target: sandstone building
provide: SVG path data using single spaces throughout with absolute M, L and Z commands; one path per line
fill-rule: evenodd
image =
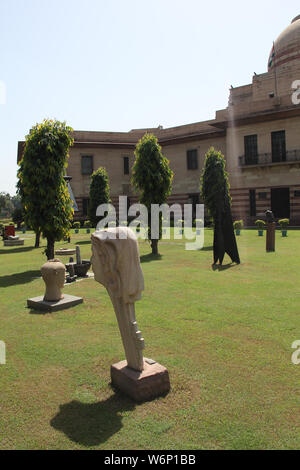
M 90 177 L 91 173 L 100 166 L 106 167 L 110 181 L 112 203 L 118 206 L 118 195 L 127 195 L 131 203 L 137 200 L 130 185 L 131 169 L 134 159 L 134 150 L 137 142 L 148 130 L 156 135 L 174 173 L 173 190 L 168 202 L 172 203 L 177 202 L 182 204 L 190 202 L 194 204 L 200 202 L 199 183 L 206 151 L 212 146 L 225 154 L 231 187 L 233 220 L 242 219 L 246 225 L 253 225 L 254 221 L 267 209 L 271 208 L 277 218 L 288 217 L 293 225 L 300 225 L 300 14 L 279 36 L 275 42 L 268 61 L 268 72 L 258 75 L 254 75 L 251 84 L 231 89 L 227 108 L 216 112 L 215 119 L 171 128 L 138 129 L 127 132 L 102 132 L 74 131 L 75 142 L 70 152 L 68 174 L 73 178 L 71 183 L 79 211 L 75 216 L 80 219 L 87 218 L 87 211 Z M 17 159 L 21 158 L 24 143 L 19 142 Z

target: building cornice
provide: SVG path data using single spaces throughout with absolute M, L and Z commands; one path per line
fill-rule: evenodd
M 292 107 L 281 108 L 274 110 L 269 110 L 264 112 L 254 113 L 242 116 L 236 116 L 235 118 L 217 122 L 213 125 L 216 127 L 222 129 L 237 127 L 249 124 L 258 123 L 269 121 L 279 120 L 294 117 L 300 116 L 300 105 L 296 105 Z
M 205 140 L 209 138 L 218 138 L 226 136 L 226 130 L 220 130 L 212 129 L 212 131 L 207 132 L 199 132 L 195 133 L 169 137 L 163 138 L 158 139 L 160 145 L 165 146 L 201 140 Z M 122 149 L 127 150 L 134 150 L 136 146 L 137 141 L 131 142 L 105 141 L 79 141 L 75 140 L 72 147 L 75 148 L 89 149 L 96 148 Z M 25 145 L 25 141 L 18 141 L 18 149 L 17 162 L 19 163 L 22 157 L 24 150 Z

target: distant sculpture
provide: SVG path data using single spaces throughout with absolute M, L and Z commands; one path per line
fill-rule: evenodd
M 76 264 L 81 264 L 81 259 L 80 248 L 77 244 L 76 246 Z
M 74 296 L 67 294 L 63 295 L 61 291 L 64 286 L 66 279 L 66 269 L 64 264 L 58 259 L 53 259 L 47 261 L 41 268 L 42 277 L 45 283 L 46 288 L 45 295 L 27 299 L 27 306 L 32 309 L 51 312 L 62 310 L 74 306 L 83 302 L 83 298 Z
M 66 269 L 63 263 L 61 263 L 59 259 L 53 259 L 47 261 L 41 268 L 42 277 L 45 283 L 46 287 L 46 291 L 44 297 L 44 301 L 53 302 L 58 301 L 64 298 L 60 290 L 64 287 Z
M 275 250 L 275 234 L 276 224 L 274 215 L 272 211 L 268 209 L 265 213 L 266 219 L 266 224 L 267 228 L 266 233 L 266 252 L 274 252 Z
M 220 197 L 218 203 L 216 211 L 216 215 L 214 221 L 214 240 L 213 244 L 214 254 L 214 265 L 219 261 L 220 265 L 222 265 L 225 253 L 229 255 L 232 261 L 240 265 L 240 260 L 233 225 L 230 204 L 228 198 Z
M 275 222 L 275 218 L 273 212 L 271 210 L 267 210 L 265 213 L 266 218 L 266 222 L 268 223 L 272 223 Z
M 128 227 L 112 227 L 107 229 L 96 232 L 91 236 L 92 240 L 92 266 L 96 281 L 102 284 L 107 290 L 110 297 L 116 314 L 124 348 L 128 367 L 138 371 L 144 371 L 144 361 L 142 351 L 144 347 L 144 340 L 137 326 L 134 303 L 141 298 L 141 293 L 144 288 L 144 283 L 143 274 L 141 269 L 137 241 L 135 235 Z

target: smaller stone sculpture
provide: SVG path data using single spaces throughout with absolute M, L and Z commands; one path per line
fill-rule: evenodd
M 52 302 L 60 300 L 64 297 L 61 292 L 61 290 L 64 286 L 66 269 L 63 263 L 61 263 L 59 259 L 54 259 L 52 260 L 48 260 L 41 268 L 42 277 L 45 283 L 46 287 L 46 291 L 44 296 L 44 300 Z
M 61 291 L 64 286 L 66 278 L 66 269 L 63 263 L 61 263 L 59 259 L 53 259 L 47 261 L 41 268 L 41 272 L 46 288 L 45 295 L 27 299 L 27 306 L 33 309 L 52 312 L 72 307 L 83 302 L 83 298 L 65 294 L 63 296 Z
M 266 219 L 266 223 L 271 223 L 275 222 L 275 220 L 273 212 L 271 210 L 267 210 L 265 213 Z

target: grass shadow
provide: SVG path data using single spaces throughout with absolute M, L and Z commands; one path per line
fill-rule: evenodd
M 162 255 L 160 254 L 154 254 L 150 253 L 146 255 L 142 255 L 140 258 L 140 262 L 142 263 L 146 262 L 157 261 L 162 259 Z
M 30 308 L 29 313 L 29 314 L 36 315 L 43 315 L 49 314 L 53 313 L 49 311 L 43 310 L 34 309 L 32 308 L 28 307 L 26 308 Z M 57 312 L 52 312 L 54 313 L 55 313 Z
M 225 265 L 216 264 L 212 264 L 212 270 L 214 271 L 218 270 L 219 271 L 223 271 L 229 269 L 233 267 L 237 266 L 239 265 L 234 263 L 230 263 Z
M 16 248 L 4 249 L 0 249 L 0 253 L 1 255 L 4 254 L 18 253 L 27 252 L 32 250 L 35 248 L 32 246 L 28 247 Z
M 31 270 L 26 272 L 16 273 L 11 275 L 1 276 L 0 279 L 0 288 L 2 287 L 6 287 L 23 284 L 31 282 L 35 279 L 33 278 L 41 277 L 41 271 L 39 270 Z
M 108 399 L 95 403 L 84 403 L 74 400 L 66 404 L 60 405 L 59 411 L 54 418 L 50 421 L 50 425 L 55 429 L 64 433 L 71 440 L 87 447 L 96 446 L 104 442 L 117 432 L 122 428 L 122 412 L 135 409 L 135 403 L 128 398 L 120 394 L 114 394 Z
M 75 245 L 78 245 L 91 244 L 91 240 L 87 240 L 85 241 L 81 241 L 75 242 Z
M 206 246 L 202 248 L 200 248 L 202 249 L 198 251 L 213 251 L 213 246 Z

